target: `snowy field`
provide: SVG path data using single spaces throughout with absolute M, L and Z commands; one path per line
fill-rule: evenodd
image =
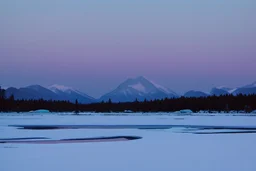
M 204 114 L 181 115 L 173 114 L 125 114 L 121 115 L 111 114 L 95 114 L 89 115 L 87 114 L 75 116 L 70 114 L 34 114 L 30 113 L 24 114 L 10 114 L 0 113 L 0 147 L 0 171 L 79 171 L 230 171 L 256 171 L 256 152 L 255 148 L 256 140 L 256 116 L 241 114 L 214 114 L 216 115 Z M 112 137 L 115 136 L 137 136 L 142 138 L 140 139 L 127 141 L 99 142 L 48 144 L 29 144 L 3 143 L 6 139 L 21 138 L 46 138 L 50 140 L 104 137 Z M 129 125 L 131 128 L 107 129 L 99 128 L 89 129 L 54 129 L 42 130 L 20 129 L 9 125 L 101 125 L 109 126 L 118 125 Z M 136 125 L 181 125 L 168 129 L 136 129 Z M 213 127 L 206 129 L 198 128 L 199 125 Z M 214 126 L 221 126 L 223 129 L 214 129 Z M 228 129 L 224 129 L 225 125 Z

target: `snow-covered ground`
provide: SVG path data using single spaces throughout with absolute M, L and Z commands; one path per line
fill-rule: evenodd
M 14 171 L 18 170 L 31 171 L 59 170 L 64 171 L 68 171 L 72 170 L 79 171 L 109 171 L 154 171 L 158 170 L 165 171 L 190 171 L 194 170 L 199 171 L 256 171 L 256 153 L 255 149 L 256 137 L 256 133 L 216 134 L 194 134 L 205 132 L 235 132 L 244 130 L 202 130 L 181 128 L 163 129 L 71 129 L 43 130 L 26 130 L 8 126 L 9 125 L 98 125 L 189 125 L 230 126 L 256 127 L 256 116 L 243 116 L 243 114 L 214 114 L 216 115 L 204 114 L 181 115 L 173 114 L 136 114 L 125 114 L 118 116 L 114 114 L 110 115 L 106 114 L 80 115 L 76 116 L 68 114 L 34 114 L 30 113 L 24 114 L 8 114 L 0 113 L 0 139 L 11 138 L 40 137 L 44 137 L 57 140 L 61 139 L 116 136 L 138 136 L 143 138 L 141 139 L 129 141 L 107 142 L 63 144 L 18 144 L 0 143 L 0 171 Z

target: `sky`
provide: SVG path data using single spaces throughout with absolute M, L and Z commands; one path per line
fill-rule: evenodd
M 256 0 L 250 0 L 127 0 L 110 0 L 106 1 L 84 0 L 64 0 L 0 0 L 0 85 L 19 87 L 35 84 L 46 86 L 54 84 L 60 84 L 77 88 L 94 97 L 98 97 L 112 90 L 128 78 L 140 76 L 144 76 L 179 93 L 183 93 L 190 90 L 210 91 L 212 87 L 225 85 L 231 87 L 241 86 L 256 81 Z

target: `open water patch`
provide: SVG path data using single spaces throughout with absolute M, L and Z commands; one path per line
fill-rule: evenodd
M 45 130 L 64 129 L 162 129 L 181 128 L 191 129 L 204 130 L 251 130 L 255 130 L 256 132 L 256 126 L 225 126 L 217 125 L 219 126 L 207 125 L 10 125 L 8 126 L 15 127 L 20 129 L 39 130 Z
M 87 138 L 82 138 L 68 139 L 50 140 L 32 140 L 26 139 L 25 141 L 25 138 L 21 140 L 20 139 L 13 140 L 15 139 L 9 140 L 0 140 L 0 145 L 1 143 L 4 144 L 57 144 L 74 143 L 80 143 L 105 142 L 109 142 L 124 141 L 137 140 L 142 138 L 143 137 L 135 136 L 113 136 L 111 137 L 105 137 Z
M 253 131 L 247 130 L 249 131 L 230 131 L 216 132 L 193 132 L 193 134 L 247 134 L 256 133 L 256 129 L 255 131 L 251 130 Z
M 30 140 L 43 139 L 50 139 L 46 137 L 26 137 L 24 138 L 0 138 L 0 141 L 5 141 L 18 140 Z

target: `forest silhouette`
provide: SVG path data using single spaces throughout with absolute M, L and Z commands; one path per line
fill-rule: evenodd
M 232 111 L 239 111 L 250 112 L 256 109 L 256 94 L 246 95 L 240 94 L 235 96 L 231 94 L 231 95 L 212 96 L 204 97 L 189 97 L 170 98 L 151 100 L 138 101 L 136 98 L 134 102 L 125 102 L 113 103 L 110 98 L 107 102 L 100 102 L 88 104 L 82 104 L 77 101 L 74 103 L 67 101 L 44 100 L 44 99 L 32 100 L 15 100 L 13 95 L 8 98 L 5 97 L 5 90 L 1 89 L 0 92 L 0 112 L 25 112 L 32 111 L 40 109 L 46 109 L 52 112 L 73 112 L 77 114 L 80 112 L 122 112 L 126 111 L 135 112 L 170 112 L 177 111 L 185 109 L 189 109 L 195 112 L 202 110 L 211 112 L 212 111 L 223 111 L 227 112 Z

